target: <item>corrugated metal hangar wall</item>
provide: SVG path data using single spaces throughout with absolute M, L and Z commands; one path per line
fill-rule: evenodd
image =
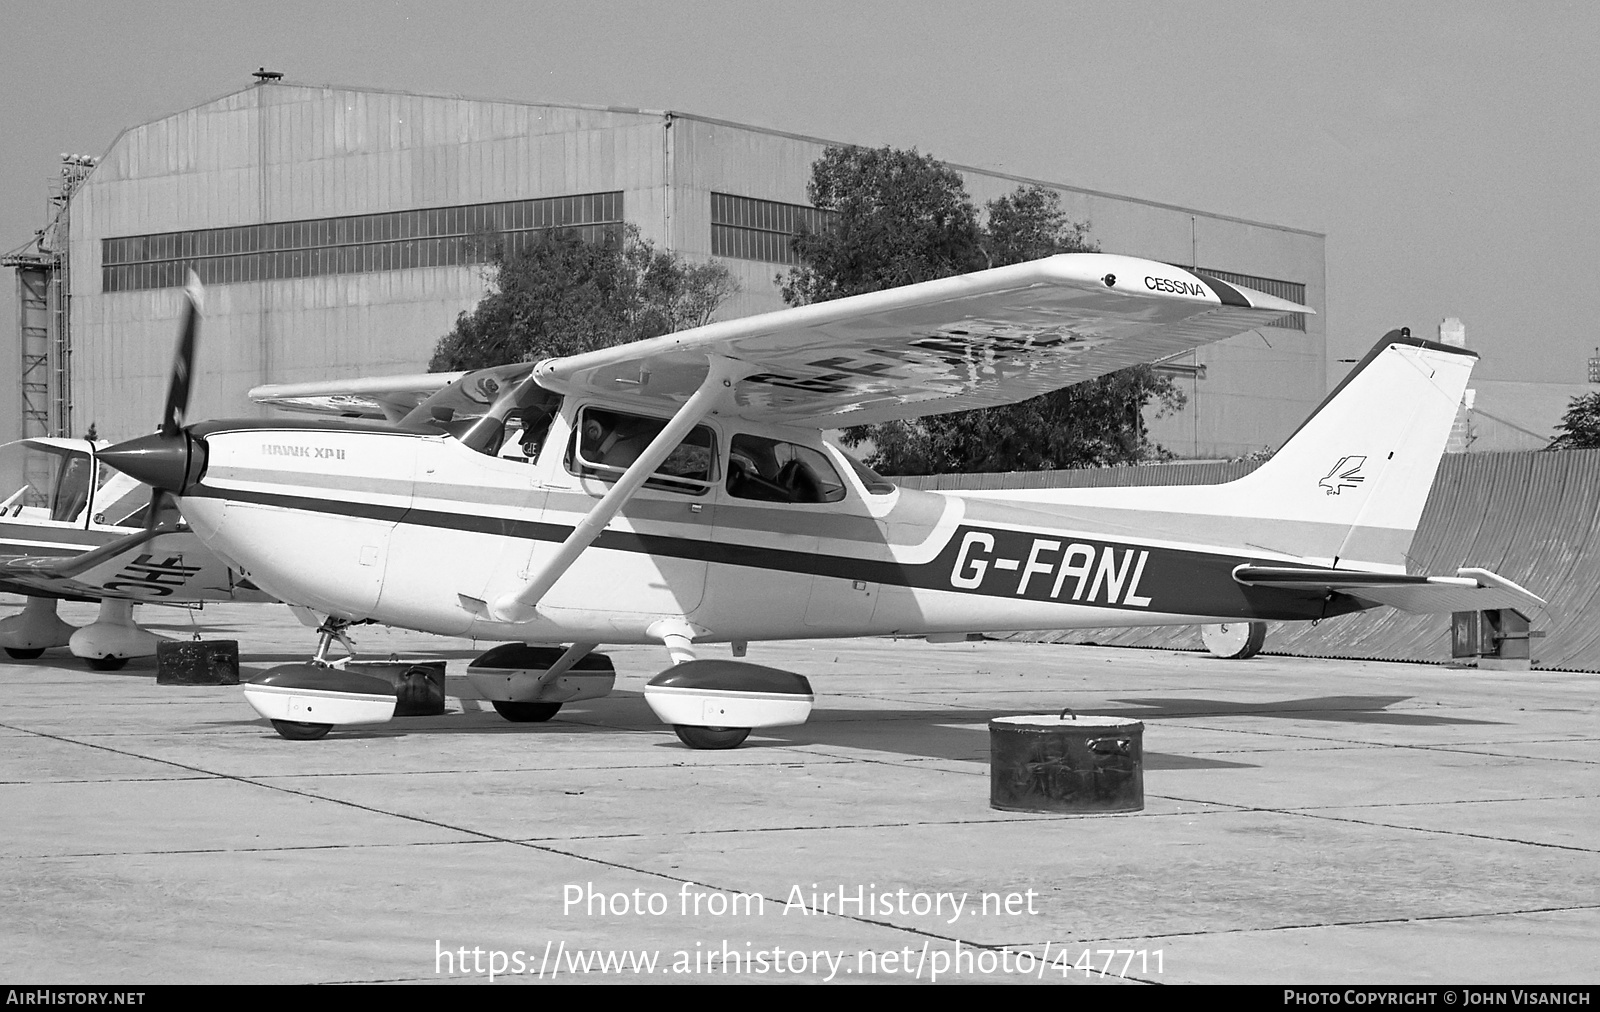
M 1548 634 L 1532 642 L 1535 667 L 1600 672 L 1600 449 L 1556 452 L 1453 454 L 1443 457 L 1409 553 L 1411 573 L 1452 576 L 1459 567 L 1485 567 L 1543 597 L 1551 605 L 1547 616 L 1534 616 L 1533 628 Z M 1317 623 L 1270 623 L 1264 652 L 1304 656 L 1435 662 L 1451 660 L 1449 615 L 1418 616 L 1381 608 Z M 933 489 L 983 489 L 1122 485 L 1213 484 L 1233 480 L 1255 469 L 1253 463 L 1175 465 L 984 475 L 953 475 L 897 480 L 906 486 Z M 1199 636 L 1194 626 L 1144 629 L 1099 629 L 1018 635 L 1021 638 L 1059 642 L 1199 650 Z
M 680 114 L 491 101 L 267 82 L 123 132 L 76 192 L 72 204 L 71 257 L 72 427 L 116 439 L 148 430 L 164 394 L 186 267 L 195 266 L 207 283 L 207 313 L 193 414 L 197 418 L 255 413 L 244 393 L 256 384 L 421 371 L 436 341 L 486 291 L 482 267 L 470 254 L 474 234 L 567 225 L 593 232 L 632 222 L 652 241 L 694 258 L 719 257 L 744 285 L 722 317 L 779 308 L 775 276 L 788 268 L 787 231 L 804 214 L 810 167 L 829 142 Z M 1206 379 L 1183 378 L 1193 409 L 1155 424 L 1155 438 L 1185 455 L 1234 455 L 1281 441 L 1326 393 L 1325 317 L 1314 316 L 1198 352 Z M 1104 249 L 1223 272 L 1243 284 L 1276 286 L 1316 308 L 1325 305 L 1323 235 L 1049 183 Z M 1022 179 L 959 166 L 978 204 L 1013 190 Z

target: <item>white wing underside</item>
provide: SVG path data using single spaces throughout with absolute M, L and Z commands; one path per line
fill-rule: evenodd
M 634 343 L 541 362 L 535 375 L 542 386 L 566 394 L 589 394 L 632 403 L 644 411 L 671 415 L 702 385 L 712 357 L 733 360 L 738 377 L 731 404 L 718 411 L 748 419 L 827 428 L 873 423 L 1017 402 L 1137 364 L 1154 362 L 1267 325 L 1290 313 L 1313 313 L 1308 307 L 1155 261 L 1108 254 L 1063 254 L 1041 260 L 717 323 Z M 251 399 L 301 411 L 395 419 L 461 374 L 453 373 L 257 387 Z
M 748 367 L 726 414 L 826 428 L 903 419 L 1017 402 L 1133 365 L 1162 359 L 1257 328 L 1290 313 L 1310 313 L 1309 308 L 1153 261 L 1106 254 L 1063 254 L 1046 259 L 708 325 L 649 340 L 541 363 L 539 383 L 557 391 L 620 397 L 669 413 L 692 393 L 707 374 L 707 356 L 730 358 Z
M 464 375 L 460 372 L 449 372 L 258 386 L 248 391 L 252 402 L 269 404 L 295 412 L 349 417 L 382 418 L 396 422 L 428 396 Z

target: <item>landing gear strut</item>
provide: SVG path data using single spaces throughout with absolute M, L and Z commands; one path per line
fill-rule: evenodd
M 321 666 L 331 667 L 335 664 L 327 658 L 334 639 L 343 646 L 347 654 L 346 660 L 353 658 L 356 653 L 355 647 L 345 631 L 351 624 L 349 620 L 329 616 L 316 630 L 319 635 L 318 645 L 311 663 Z

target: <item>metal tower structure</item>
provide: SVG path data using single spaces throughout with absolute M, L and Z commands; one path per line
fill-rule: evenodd
M 17 274 L 20 393 L 23 437 L 72 435 L 69 244 L 71 198 L 98 161 L 90 156 L 62 153 L 60 177 L 49 199 L 55 210 L 51 224 L 36 233 L 35 249 L 0 257 L 0 266 L 15 268 Z M 39 505 L 48 493 L 54 476 L 43 470 L 53 458 L 31 453 L 25 480 L 31 488 L 29 505 Z

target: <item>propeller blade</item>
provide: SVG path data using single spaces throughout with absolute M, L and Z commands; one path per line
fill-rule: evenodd
M 167 522 L 178 511 L 170 493 L 161 488 L 152 488 L 151 500 L 147 509 L 144 528 L 147 533 L 159 527 L 170 528 L 176 526 Z
M 197 275 L 191 269 L 185 294 L 188 300 L 172 371 L 168 395 L 159 430 L 163 436 L 175 436 L 180 430 L 187 414 L 203 296 L 203 287 Z M 152 514 L 156 503 L 152 499 Z

